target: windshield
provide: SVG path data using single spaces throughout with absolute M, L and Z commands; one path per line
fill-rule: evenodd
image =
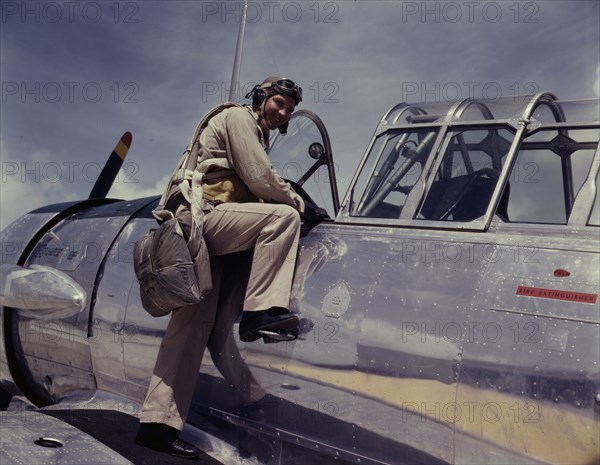
M 499 128 L 465 129 L 451 131 L 447 137 L 446 149 L 429 191 L 416 218 L 422 219 L 451 221 L 472 221 L 484 216 L 500 175 L 515 133 L 509 128 Z
M 335 171 L 328 135 L 322 122 L 315 114 L 307 110 L 301 110 L 294 113 L 289 123 L 287 134 L 282 135 L 277 132 L 271 137 L 271 147 L 269 154 L 272 164 L 281 177 L 295 184 L 305 191 L 315 204 L 326 210 L 331 217 L 335 217 L 339 208 Z
M 359 200 L 355 205 L 351 213 L 354 216 L 385 218 L 399 218 L 406 199 L 421 177 L 423 170 L 424 163 L 427 159 L 438 131 L 391 131 L 378 137 L 371 149 L 367 163 L 364 167 L 357 184 L 360 190 Z

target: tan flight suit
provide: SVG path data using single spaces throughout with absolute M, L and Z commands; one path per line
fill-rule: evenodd
M 234 107 L 225 110 L 212 118 L 199 137 L 202 145 L 200 161 L 211 157 L 226 158 L 236 174 L 209 180 L 204 183 L 204 197 L 217 205 L 204 215 L 203 234 L 211 259 L 213 290 L 200 304 L 174 310 L 161 345 L 140 418 L 141 423 L 164 423 L 179 430 L 183 428 L 191 402 L 204 350 L 208 346 L 214 363 L 228 382 L 237 388 L 242 403 L 250 403 L 261 399 L 266 393 L 254 377 L 240 355 L 233 334 L 233 325 L 241 310 L 248 311 L 266 310 L 274 306 L 288 308 L 300 230 L 300 213 L 304 208 L 303 200 L 273 170 L 265 150 L 268 142 L 258 124 L 256 114 L 249 108 Z M 254 249 L 249 280 L 246 289 L 226 289 L 219 298 L 222 276 L 221 255 Z M 182 204 L 176 214 L 185 226 L 190 224 L 190 205 Z

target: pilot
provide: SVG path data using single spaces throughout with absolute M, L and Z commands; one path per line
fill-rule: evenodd
M 239 311 L 237 306 L 219 300 L 222 266 L 218 259 L 227 254 L 254 249 L 251 269 L 245 292 L 239 329 L 240 339 L 247 343 L 271 336 L 270 342 L 293 339 L 297 336 L 298 316 L 289 311 L 290 295 L 298 245 L 301 213 L 312 222 L 318 214 L 312 205 L 306 206 L 304 201 L 272 168 L 268 155 L 270 130 L 277 130 L 285 134 L 291 114 L 302 99 L 302 89 L 291 80 L 273 76 L 266 79 L 245 97 L 252 98 L 252 105 L 229 107 L 211 118 L 199 138 L 202 149 L 198 161 L 211 158 L 226 158 L 231 168 L 227 175 L 204 182 L 203 191 L 206 208 L 203 224 L 204 239 L 211 258 L 212 290 L 201 303 L 173 310 L 157 359 L 142 409 L 136 442 L 141 445 L 182 457 L 195 458 L 201 453 L 196 447 L 179 439 L 178 434 L 183 428 L 191 402 L 202 357 L 207 344 L 214 362 L 226 379 L 238 389 L 242 405 L 250 405 L 261 400 L 267 394 L 243 363 L 230 331 Z M 184 201 L 175 212 L 184 230 L 191 230 L 190 204 Z M 236 380 L 231 380 L 237 369 L 237 365 L 242 366 Z

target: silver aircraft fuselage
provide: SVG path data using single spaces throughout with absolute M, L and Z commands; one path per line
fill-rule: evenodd
M 528 463 L 591 464 L 600 460 L 600 309 L 597 298 L 600 285 L 598 189 L 600 124 L 598 100 L 560 102 L 550 93 L 521 99 L 397 105 L 384 115 L 342 202 L 338 202 L 333 161 L 325 128 L 314 114 L 299 111 L 291 122 L 288 137 L 274 140 L 272 155 L 277 170 L 297 173 L 292 180 L 334 217 L 302 234 L 290 308 L 312 323 L 296 342 L 274 344 L 242 343 L 232 327 L 233 363 L 250 370 L 271 396 L 266 413 L 258 420 L 238 415 L 234 380 L 224 378 L 206 355 L 203 362 L 188 422 L 203 429 L 223 421 L 270 445 L 269 463 L 293 463 L 272 444 L 289 443 L 333 459 L 351 463 L 523 464 Z M 153 318 L 142 308 L 132 262 L 133 244 L 156 223 L 151 214 L 158 197 L 124 201 L 100 199 L 49 206 L 27 214 L 0 233 L 3 264 L 49 266 L 65 273 L 88 293 L 82 312 L 53 319 L 52 314 L 2 307 L 0 386 L 9 395 L 25 394 L 36 406 L 59 404 L 68 398 L 100 392 L 125 400 L 132 414 L 143 400 L 168 318 Z M 249 254 L 226 257 L 227 279 L 232 283 L 244 281 L 251 261 Z

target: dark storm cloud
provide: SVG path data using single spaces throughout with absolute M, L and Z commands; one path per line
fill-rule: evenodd
M 84 164 L 102 164 L 123 131 L 132 130 L 135 139 L 127 161 L 136 167 L 133 183 L 115 185 L 113 194 L 132 196 L 160 191 L 161 180 L 169 173 L 187 142 L 198 118 L 210 107 L 227 98 L 241 10 L 237 1 L 35 2 L 2 1 L 1 54 L 2 101 L 0 138 L 3 168 L 2 191 L 2 227 L 23 211 L 45 202 L 85 197 L 93 184 L 93 171 L 82 172 Z M 342 1 L 334 2 L 250 2 L 239 87 L 244 91 L 269 74 L 291 76 L 305 88 L 303 107 L 319 113 L 329 129 L 335 155 L 340 161 L 340 189 L 343 193 L 382 113 L 399 101 L 433 101 L 471 97 L 506 97 L 548 90 L 565 99 L 597 95 L 600 11 L 597 1 L 479 2 Z M 65 168 L 79 162 L 78 171 L 43 176 L 43 163 L 53 163 Z M 28 201 L 13 202 L 28 192 Z

